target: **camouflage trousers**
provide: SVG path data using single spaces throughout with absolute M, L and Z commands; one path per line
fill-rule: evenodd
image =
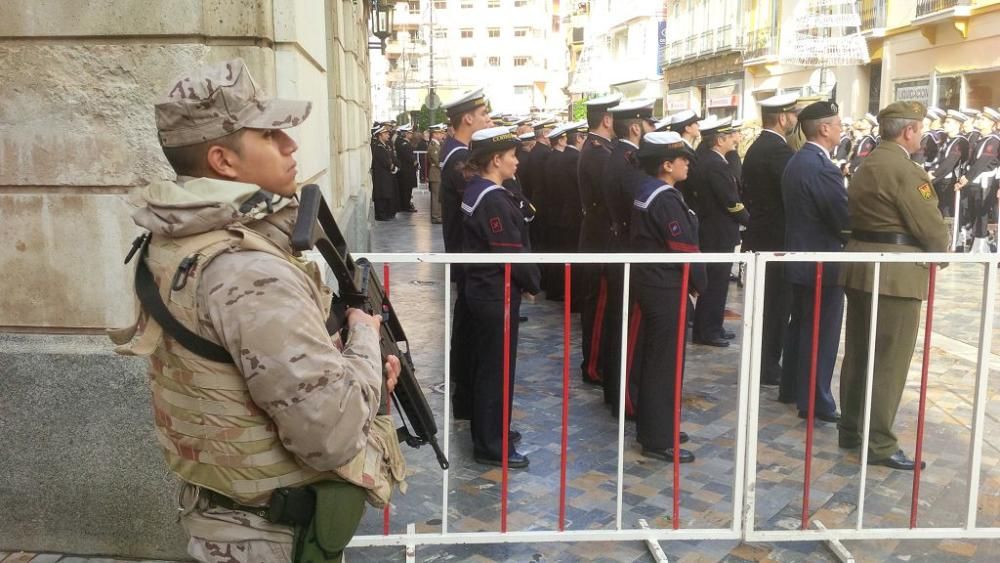
M 189 536 L 188 554 L 197 561 L 208 563 L 284 563 L 292 561 L 294 532 L 291 527 L 274 524 L 256 515 L 245 512 L 209 506 L 206 500 L 199 497 L 199 487 L 183 483 L 179 496 L 180 523 Z

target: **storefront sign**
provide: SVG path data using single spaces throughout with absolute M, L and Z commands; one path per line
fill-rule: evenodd
M 739 106 L 740 93 L 739 84 L 734 83 L 720 85 L 708 86 L 706 96 L 706 108 L 726 108 Z
M 663 76 L 663 66 L 665 62 L 665 58 L 667 46 L 666 31 L 666 21 L 660 20 L 658 23 L 658 46 L 655 76 Z
M 667 97 L 667 111 L 673 113 L 685 110 L 691 108 L 691 93 L 690 89 L 684 89 L 678 91 L 669 93 Z
M 895 101 L 916 101 L 926 104 L 930 101 L 931 93 L 930 80 L 912 80 L 914 81 L 897 82 L 895 85 Z

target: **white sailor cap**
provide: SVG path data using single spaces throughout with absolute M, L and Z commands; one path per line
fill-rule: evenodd
M 668 129 L 672 122 L 672 116 L 667 115 L 663 117 L 659 120 L 654 123 L 654 128 L 656 132 L 662 132 Z
M 972 108 L 961 108 L 961 112 L 970 117 L 974 118 L 979 116 L 982 112 L 979 110 Z
M 991 120 L 996 123 L 1000 121 L 1000 111 L 988 107 L 984 107 L 981 116 Z
M 945 111 L 933 106 L 927 108 L 927 118 L 934 120 L 935 119 L 941 119 L 945 115 Z
M 471 111 L 478 107 L 487 105 L 487 101 L 481 88 L 475 90 L 465 93 L 448 103 L 443 105 L 443 107 L 449 117 L 461 115 Z
M 710 117 L 699 122 L 699 127 L 702 135 L 723 134 L 729 133 L 735 131 L 734 123 L 731 117 L 719 119 L 711 115 Z
M 862 119 L 858 122 L 866 121 L 872 126 L 878 126 L 878 120 L 876 116 L 870 113 L 866 113 Z
M 589 126 L 586 120 L 581 120 L 576 122 L 570 123 L 564 126 L 565 133 L 578 132 L 586 132 L 589 130 Z
M 447 125 L 443 123 L 439 123 L 429 126 L 429 130 L 434 131 L 444 131 L 447 129 Z
M 557 124 L 557 120 L 553 117 L 549 116 L 544 116 L 536 119 L 532 124 L 533 129 L 538 130 L 547 128 L 551 128 Z
M 666 131 L 662 132 L 652 132 L 644 135 L 640 144 L 640 147 L 636 155 L 638 159 L 643 160 L 650 158 L 659 158 L 672 159 L 681 156 L 685 156 L 689 159 L 694 159 L 695 153 L 691 149 L 683 140 L 679 133 L 672 131 Z
M 853 124 L 854 120 L 852 118 L 848 117 L 843 117 L 842 120 L 842 126 L 845 128 L 849 127 Z
M 413 123 L 407 123 L 407 124 L 397 127 L 397 131 L 403 132 L 407 132 L 412 131 L 413 127 Z
M 947 110 L 946 118 L 955 120 L 960 123 L 966 122 L 970 117 L 964 113 L 960 111 L 954 110 Z
M 649 99 L 637 99 L 622 102 L 608 110 L 615 119 L 644 119 L 652 121 L 652 113 L 654 101 Z
M 588 113 L 602 113 L 607 111 L 612 107 L 618 104 L 622 98 L 621 93 L 614 93 L 585 101 L 585 105 Z
M 536 140 L 537 136 L 534 130 L 529 131 L 518 136 L 518 139 L 523 142 L 528 141 L 532 141 Z
M 470 144 L 471 156 L 477 156 L 484 155 L 505 150 L 517 146 L 520 142 L 519 138 L 510 131 L 509 127 L 504 126 L 500 127 L 491 127 L 477 131 L 472 135 Z
M 375 123 L 371 129 L 371 135 L 374 136 L 384 131 L 388 130 L 387 124 L 383 123 Z
M 765 114 L 781 113 L 792 112 L 796 111 L 798 96 L 795 94 L 780 94 L 760 101 L 761 112 Z
M 700 120 L 700 116 L 693 110 L 684 110 L 671 116 L 671 122 L 669 126 L 672 131 L 678 132 L 682 132 L 685 127 Z
M 558 138 L 566 133 L 566 128 L 568 124 L 560 124 L 552 128 L 548 134 L 546 135 L 548 139 L 553 140 Z

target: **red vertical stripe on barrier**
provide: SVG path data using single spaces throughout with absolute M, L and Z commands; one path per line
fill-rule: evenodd
M 563 352 L 563 387 L 561 453 L 559 513 L 559 531 L 565 531 L 565 514 L 568 430 L 570 355 L 571 305 L 572 300 L 571 289 L 571 264 L 565 264 L 564 275 L 564 287 Z
M 504 293 L 503 362 L 502 438 L 502 477 L 501 500 L 501 532 L 506 534 L 507 526 L 508 483 L 509 439 L 510 379 L 509 375 L 510 365 L 511 277 L 511 264 L 506 262 L 504 272 Z
M 809 522 L 809 509 L 811 474 L 811 463 L 814 427 L 816 382 L 817 378 L 817 368 L 822 291 L 822 280 L 824 263 L 817 261 L 816 266 L 815 280 L 812 342 L 810 360 L 808 406 L 806 446 L 803 492 L 803 501 L 801 519 L 801 529 L 807 529 Z
M 386 299 L 389 299 L 390 289 L 390 265 L 386 262 L 383 266 L 383 275 L 384 291 Z M 383 510 L 383 534 L 388 536 L 390 529 L 390 504 L 387 503 Z M 388 395 L 386 398 L 387 414 L 391 414 L 391 399 Z
M 690 264 L 684 263 L 682 270 L 682 281 L 680 295 L 680 305 L 678 323 L 678 331 L 675 369 L 674 396 L 673 477 L 673 512 L 672 521 L 673 529 L 679 529 L 680 519 L 679 513 L 680 477 L 680 469 L 679 465 L 682 380 L 686 339 L 687 321 L 686 317 L 688 301 L 688 290 L 690 271 Z
M 928 298 L 927 305 L 921 374 L 921 381 L 917 432 L 911 505 L 910 524 L 911 529 L 917 527 L 917 519 L 922 457 L 923 435 L 924 430 L 931 341 L 937 264 L 931 264 L 929 274 Z
M 607 279 L 602 272 L 600 279 L 598 298 L 592 328 L 590 352 L 587 365 L 587 372 L 588 378 L 592 381 L 601 381 L 602 377 L 597 370 L 597 365 L 600 357 L 601 337 L 603 325 L 605 309 L 607 304 Z

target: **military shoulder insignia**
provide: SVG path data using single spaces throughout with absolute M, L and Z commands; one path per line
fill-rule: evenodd
M 924 183 L 917 188 L 919 192 L 923 199 L 928 200 L 932 199 L 934 192 L 929 183 Z
M 499 217 L 492 217 L 489 221 L 490 226 L 492 233 L 499 233 L 503 231 L 502 223 Z
M 670 233 L 673 237 L 677 237 L 682 234 L 682 230 L 681 226 L 678 221 L 671 221 L 668 226 Z

